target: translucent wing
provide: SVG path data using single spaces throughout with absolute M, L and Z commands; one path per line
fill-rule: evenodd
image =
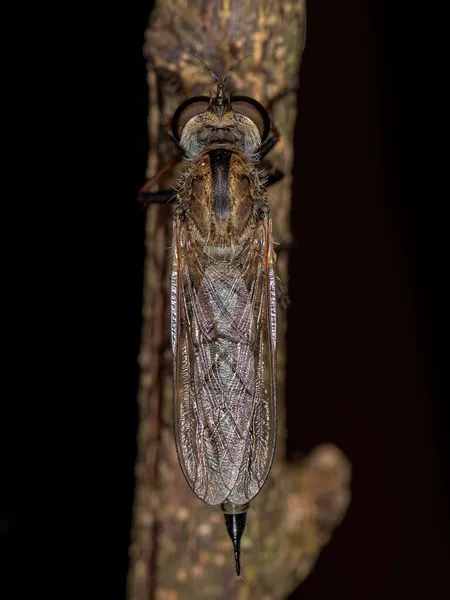
M 191 488 L 203 502 L 214 505 L 227 501 L 237 504 L 249 502 L 261 489 L 270 471 L 275 448 L 277 420 L 276 397 L 276 295 L 270 218 L 266 214 L 256 225 L 252 242 L 230 257 L 229 249 L 194 245 L 185 222 L 174 219 L 173 260 L 171 282 L 171 337 L 174 360 L 174 409 L 175 435 L 179 460 L 185 476 Z

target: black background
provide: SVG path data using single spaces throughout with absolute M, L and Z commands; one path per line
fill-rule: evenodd
M 443 368 L 445 262 L 444 175 L 440 161 L 441 124 L 438 53 L 434 46 L 436 14 L 411 2 L 315 0 L 308 5 L 307 45 L 301 66 L 292 217 L 297 246 L 291 253 L 288 347 L 288 456 L 289 460 L 323 442 L 336 443 L 353 465 L 353 500 L 346 518 L 321 557 L 313 573 L 292 597 L 308 600 L 335 594 L 360 600 L 378 599 L 390 592 L 400 598 L 437 598 L 446 584 L 448 557 L 448 405 L 444 403 Z M 61 435 L 67 435 L 66 423 L 77 420 L 76 451 L 83 465 L 71 470 L 71 498 L 86 515 L 82 528 L 74 526 L 68 543 L 81 535 L 82 548 L 71 567 L 91 573 L 105 596 L 124 598 L 136 455 L 138 365 L 144 250 L 144 215 L 136 203 L 136 193 L 146 177 L 148 89 L 142 46 L 150 6 L 141 2 L 115 8 L 105 7 L 100 20 L 89 27 L 89 41 L 81 29 L 75 39 L 79 55 L 70 93 L 75 106 L 64 116 L 63 133 L 70 140 L 72 118 L 79 105 L 88 126 L 81 130 L 83 148 L 63 174 L 74 198 L 61 194 L 65 207 L 60 236 L 65 237 L 72 221 L 81 224 L 69 252 L 78 270 L 68 273 L 73 284 L 53 300 L 55 304 L 73 301 L 83 326 L 77 333 L 84 347 L 63 374 L 65 398 L 80 384 L 70 411 L 58 407 L 58 416 L 65 415 Z M 93 553 L 92 572 L 83 562 Z M 86 12 L 83 19 L 89 24 L 93 14 Z M 103 571 L 96 562 L 105 559 Z M 92 582 L 85 589 L 93 594 Z

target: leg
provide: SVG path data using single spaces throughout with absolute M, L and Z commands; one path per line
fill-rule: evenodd
M 265 140 L 265 141 L 261 146 L 259 154 L 260 158 L 261 162 L 265 157 L 273 148 L 280 139 L 281 135 L 276 127 L 272 121 L 271 126 L 272 136 Z
M 274 131 L 272 137 L 265 141 L 261 147 L 260 154 L 261 161 L 273 148 L 279 140 L 281 136 L 275 126 L 272 127 Z M 277 169 L 273 170 L 267 169 L 268 173 L 268 177 L 265 185 L 268 187 L 274 184 L 283 179 L 284 173 Z
M 150 192 L 150 188 L 156 183 L 157 183 L 161 176 L 165 174 L 168 171 L 174 166 L 180 162 L 181 156 L 178 155 L 170 160 L 164 165 L 143 185 L 139 191 L 140 195 Z
M 151 192 L 150 189 L 160 178 L 164 174 L 181 161 L 181 157 L 179 155 L 170 160 L 149 179 L 140 189 L 138 195 L 138 200 L 145 208 L 151 203 L 165 203 L 173 201 L 172 198 L 176 196 L 176 192 L 172 190 L 166 190 L 155 192 Z
M 262 161 L 265 157 L 273 148 L 276 144 L 279 141 L 280 137 L 274 135 L 274 136 L 267 139 L 261 146 L 259 155 L 260 157 L 260 161 Z
M 276 169 L 275 171 L 271 172 L 269 172 L 267 176 L 267 180 L 265 184 L 266 188 L 280 181 L 284 178 L 284 173 Z
M 183 153 L 181 148 L 172 131 L 172 120 L 170 120 L 167 124 L 163 126 L 162 124 L 160 127 L 160 132 L 169 136 L 171 140 L 175 145 L 177 148 L 180 157 Z
M 139 195 L 138 200 L 145 210 L 151 204 L 163 204 L 174 203 L 176 200 L 176 192 L 173 190 L 161 190 L 163 191 L 151 192 L 144 192 Z
M 269 115 L 271 122 L 272 136 L 263 143 L 260 150 L 260 161 L 262 161 L 265 157 L 273 148 L 279 140 L 281 136 L 275 125 L 274 125 L 272 117 L 270 116 L 270 112 L 273 106 L 289 94 L 297 91 L 297 86 L 293 86 L 293 87 L 285 89 L 276 96 L 266 103 L 266 107 L 265 107 Z

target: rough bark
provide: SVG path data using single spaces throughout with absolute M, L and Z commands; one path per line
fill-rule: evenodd
M 154 205 L 148 210 L 146 233 L 147 249 L 143 313 L 144 319 L 140 357 L 139 424 L 135 498 L 128 589 L 129 600 L 158 600 L 239 598 L 273 599 L 286 597 L 311 571 L 322 547 L 327 543 L 334 528 L 341 522 L 349 503 L 350 466 L 339 450 L 330 445 L 317 448 L 297 465 L 286 465 L 284 457 L 285 425 L 284 414 L 285 344 L 286 319 L 284 311 L 279 310 L 279 335 L 278 366 L 280 411 L 277 454 L 269 479 L 250 509 L 242 542 L 243 580 L 235 580 L 232 546 L 220 510 L 203 504 L 190 490 L 178 465 L 172 430 L 172 386 L 168 323 L 168 282 L 171 236 L 171 206 Z M 177 151 L 161 129 L 187 95 L 202 94 L 213 87 L 210 74 L 190 53 L 198 55 L 221 76 L 247 54 L 251 55 L 232 73 L 232 88 L 266 103 L 297 83 L 301 55 L 305 41 L 305 0 L 157 0 L 146 35 L 145 54 L 148 60 L 148 80 L 150 92 L 149 132 L 150 146 L 148 177 L 152 176 Z M 292 147 L 296 113 L 296 94 L 290 94 L 272 106 L 271 117 L 283 137 L 269 156 L 271 164 L 285 173 L 285 178 L 270 189 L 275 239 L 284 243 L 290 242 L 290 214 Z M 160 178 L 155 190 L 175 186 L 181 163 Z M 280 251 L 278 255 L 278 276 L 288 284 L 288 252 Z

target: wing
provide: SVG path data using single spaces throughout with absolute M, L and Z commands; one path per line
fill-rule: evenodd
M 246 504 L 261 490 L 270 470 L 275 450 L 277 421 L 276 392 L 276 292 L 270 219 L 266 216 L 256 228 L 253 243 L 241 251 L 231 260 L 214 257 L 207 250 L 195 247 L 184 223 L 174 221 L 173 256 L 171 283 L 171 336 L 174 361 L 174 418 L 176 445 L 181 468 L 191 488 L 204 502 L 214 505 L 227 501 L 237 504 Z

